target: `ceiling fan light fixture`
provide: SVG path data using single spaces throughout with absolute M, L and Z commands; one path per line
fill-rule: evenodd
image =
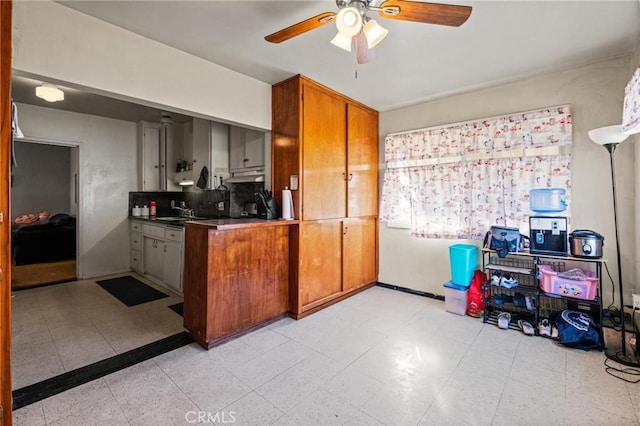
M 374 20 L 370 19 L 364 24 L 363 29 L 364 35 L 366 36 L 367 42 L 369 48 L 373 48 L 385 38 L 389 32 L 389 31 L 381 26 Z
M 344 35 L 340 32 L 338 32 L 334 38 L 331 41 L 332 44 L 340 48 L 349 52 L 351 52 L 352 38 L 352 36 L 346 36 Z
M 339 32 L 345 36 L 353 37 L 361 30 L 362 26 L 362 17 L 359 10 L 354 7 L 348 7 L 341 9 L 336 18 L 336 25 Z
M 44 83 L 40 86 L 36 87 L 36 96 L 49 102 L 53 102 L 60 101 L 64 100 L 64 92 L 56 86 L 48 83 Z

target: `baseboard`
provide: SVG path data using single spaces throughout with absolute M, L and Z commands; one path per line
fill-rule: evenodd
M 403 292 L 420 296 L 434 299 L 444 301 L 444 296 L 434 294 L 427 292 L 420 291 L 390 284 L 384 283 L 378 281 L 375 286 L 377 286 L 389 289 Z

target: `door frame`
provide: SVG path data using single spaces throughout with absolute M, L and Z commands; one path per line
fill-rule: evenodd
M 11 368 L 11 295 L 10 216 L 10 184 L 11 140 L 12 127 L 11 118 L 11 98 L 10 93 L 12 62 L 12 0 L 2 0 L 0 4 L 0 125 L 0 241 L 2 248 L 0 252 L 0 408 L 0 424 L 4 426 L 10 426 L 12 422 L 12 391 Z
M 76 168 L 78 177 L 77 180 L 77 213 L 76 222 L 77 226 L 76 237 L 76 278 L 79 280 L 84 278 L 83 267 L 83 256 L 81 256 L 83 246 L 81 237 L 83 234 L 83 210 L 82 205 L 83 195 L 82 170 L 83 146 L 82 142 L 25 136 L 19 140 L 20 142 L 35 143 L 35 144 L 61 146 L 78 149 L 77 161 Z M 9 201 L 11 196 L 9 192 Z

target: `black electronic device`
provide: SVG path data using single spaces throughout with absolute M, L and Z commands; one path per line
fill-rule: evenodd
M 568 250 L 567 218 L 558 216 L 532 216 L 529 218 L 530 232 L 530 253 L 535 254 L 540 254 L 562 256 L 567 256 Z

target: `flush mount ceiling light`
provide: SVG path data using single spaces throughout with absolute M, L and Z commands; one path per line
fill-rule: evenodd
M 355 43 L 359 63 L 367 62 L 376 56 L 372 49 L 386 37 L 389 32 L 366 14 L 370 12 L 378 12 L 379 18 L 458 27 L 463 24 L 470 16 L 472 8 L 468 6 L 463 6 L 404 0 L 336 0 L 336 5 L 340 12 L 324 12 L 280 30 L 265 37 L 268 42 L 275 43 L 280 43 L 325 25 L 335 20 L 338 33 L 330 42 L 344 50 L 351 52 L 352 44 Z M 362 33 L 365 37 L 357 37 Z
M 61 89 L 54 85 L 48 83 L 44 83 L 40 86 L 36 87 L 36 96 L 49 102 L 55 102 L 64 100 L 64 93 Z

